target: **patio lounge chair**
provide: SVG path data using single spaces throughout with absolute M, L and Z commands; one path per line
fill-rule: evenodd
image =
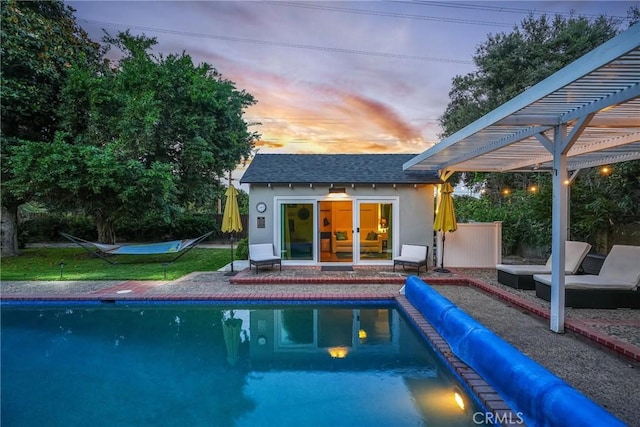
M 280 272 L 281 270 L 281 258 L 275 255 L 273 246 L 270 242 L 265 244 L 253 244 L 249 245 L 249 266 L 251 271 L 251 265 L 255 265 L 257 275 L 259 266 L 272 266 L 276 264 L 280 265 Z
M 421 266 L 425 265 L 425 271 L 428 271 L 427 256 L 428 258 L 428 246 L 403 244 L 401 248 L 400 256 L 393 259 L 393 271 L 395 271 L 395 265 L 402 265 L 403 269 L 407 266 L 417 267 L 417 274 L 419 274 Z
M 638 288 L 640 284 L 640 246 L 614 245 L 606 258 L 598 275 L 571 275 L 565 276 L 565 305 L 570 307 L 585 308 L 640 308 L 640 292 Z M 551 275 L 534 275 L 536 287 L 536 296 L 549 301 L 551 293 Z
M 498 282 L 507 286 L 518 289 L 531 290 L 535 289 L 535 283 L 533 279 L 533 274 L 551 274 L 551 255 L 545 265 L 519 265 L 497 264 L 496 268 L 498 272 Z M 577 273 L 584 259 L 591 248 L 590 244 L 583 242 L 567 241 L 565 247 L 565 274 L 572 275 Z

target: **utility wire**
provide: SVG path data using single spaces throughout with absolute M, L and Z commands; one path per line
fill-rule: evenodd
M 238 42 L 282 47 L 289 48 L 323 51 L 340 53 L 388 58 L 435 62 L 462 64 L 474 64 L 469 60 L 462 60 L 447 58 L 442 58 L 414 55 L 368 51 L 324 46 L 262 40 L 209 34 L 182 31 L 133 25 L 129 25 L 84 19 L 79 18 L 78 21 L 86 23 L 105 27 L 134 29 L 147 32 L 168 34 L 199 38 L 223 40 L 233 42 Z
M 512 27 L 513 24 L 502 22 L 465 19 L 418 15 L 396 12 L 378 11 L 331 6 L 321 4 L 303 3 L 287 2 L 271 1 L 266 3 L 272 5 L 320 10 L 341 12 L 354 14 L 386 17 L 419 20 L 456 23 L 470 25 L 500 26 L 501 27 Z
M 577 13 L 537 10 L 500 6 L 492 6 L 481 4 L 471 4 L 437 1 L 414 0 L 410 2 L 402 1 L 399 3 L 405 3 L 422 5 L 426 6 L 443 7 L 457 9 L 482 10 L 496 12 L 500 12 L 526 15 L 530 14 L 539 15 L 581 16 L 588 18 L 599 18 L 601 14 L 593 14 Z M 613 16 L 607 15 L 607 17 L 612 18 L 626 20 L 629 18 L 620 16 Z
M 467 19 L 410 14 L 398 12 L 366 10 L 334 6 L 329 6 L 324 4 L 302 3 L 275 1 L 267 1 L 266 4 L 290 7 L 332 11 L 355 14 L 407 19 L 455 23 L 467 25 L 480 25 L 498 27 L 514 27 L 513 23 L 494 21 Z M 416 1 L 391 1 L 391 3 L 403 3 L 408 4 L 451 8 L 456 9 L 482 10 L 494 12 L 502 12 L 523 15 L 525 16 L 530 14 L 541 15 L 582 16 L 586 18 L 597 18 L 601 16 L 597 14 L 546 11 L 542 10 L 518 8 L 499 6 L 489 6 L 485 5 L 430 1 L 414 0 Z M 628 20 L 628 17 L 618 16 L 607 16 L 615 19 Z

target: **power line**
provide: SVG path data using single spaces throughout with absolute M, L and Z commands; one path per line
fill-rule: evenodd
M 393 53 L 378 52 L 313 45 L 271 41 L 255 39 L 226 36 L 182 31 L 134 25 L 130 25 L 83 19 L 80 18 L 79 21 L 95 25 L 116 28 L 122 28 L 133 29 L 153 33 L 159 33 L 176 35 L 190 37 L 221 40 L 235 42 L 274 46 L 289 48 L 312 50 L 379 57 L 434 62 L 438 62 L 460 64 L 473 64 L 473 61 L 447 58 L 441 58 L 424 56 Z
M 421 15 L 395 12 L 367 10 L 306 3 L 285 2 L 277 1 L 265 2 L 272 5 L 341 12 L 354 14 L 378 16 L 406 19 L 447 22 L 469 25 L 477 25 L 505 27 L 511 27 L 515 24 L 496 21 L 490 21 Z M 482 10 L 494 12 L 502 12 L 523 15 L 527 15 L 531 14 L 540 15 L 546 14 L 551 15 L 572 16 L 576 15 L 588 18 L 597 18 L 602 15 L 596 14 L 589 14 L 583 13 L 577 14 L 569 12 L 558 12 L 541 10 L 496 6 L 491 6 L 472 4 L 425 1 L 417 0 L 415 1 L 391 1 L 394 3 L 403 3 L 452 8 L 457 9 Z M 615 19 L 627 20 L 627 17 L 619 16 L 608 16 Z
M 456 23 L 468 25 L 480 25 L 491 26 L 512 27 L 512 24 L 508 23 L 492 21 L 485 21 L 466 19 L 453 18 L 419 15 L 396 12 L 377 11 L 351 8 L 304 3 L 283 2 L 274 1 L 265 3 L 272 5 L 310 9 L 340 12 L 363 15 L 378 16 L 407 19 Z
M 458 9 L 481 10 L 496 12 L 500 12 L 526 15 L 530 14 L 541 15 L 551 15 L 574 16 L 576 15 L 588 18 L 597 18 L 602 15 L 596 14 L 586 14 L 582 13 L 578 14 L 567 12 L 561 12 L 540 10 L 536 10 L 499 6 L 492 6 L 480 4 L 450 3 L 439 1 L 434 1 L 417 0 L 410 2 L 406 2 L 402 1 L 402 3 L 406 3 L 430 6 L 451 8 Z M 617 19 L 627 20 L 627 17 L 617 16 L 606 16 Z

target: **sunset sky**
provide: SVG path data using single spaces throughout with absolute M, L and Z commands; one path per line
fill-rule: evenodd
M 162 1 L 147 2 L 137 1 L 71 1 L 78 22 L 94 40 L 101 40 L 103 28 L 111 34 L 128 29 L 134 34 L 144 34 L 158 38 L 157 51 L 165 54 L 187 52 L 196 63 L 206 62 L 257 99 L 257 104 L 246 111 L 245 121 L 262 123 L 250 128 L 263 136 L 256 146 L 260 153 L 420 153 L 438 141 L 438 119 L 446 108 L 453 77 L 474 71 L 472 59 L 478 45 L 485 42 L 489 33 L 509 32 L 531 12 L 537 17 L 544 13 L 569 15 L 570 11 L 589 17 L 605 14 L 626 19 L 628 9 L 639 2 L 554 1 L 532 2 L 519 1 L 487 2 L 468 1 L 459 3 L 422 1 L 410 2 L 336 2 Z

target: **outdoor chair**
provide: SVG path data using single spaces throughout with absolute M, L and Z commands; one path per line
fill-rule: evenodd
M 499 264 L 496 265 L 499 283 L 518 289 L 531 290 L 535 289 L 535 283 L 533 279 L 533 274 L 551 274 L 551 255 L 545 265 L 521 265 Z M 590 244 L 584 242 L 570 241 L 566 241 L 565 248 L 565 274 L 570 275 L 576 274 L 587 254 L 591 248 Z
M 417 274 L 419 275 L 421 266 L 425 265 L 425 271 L 428 271 L 428 266 L 427 262 L 428 254 L 428 246 L 416 245 L 403 244 L 400 252 L 400 256 L 393 259 L 393 270 L 395 273 L 395 265 L 402 265 L 403 269 L 407 266 L 415 267 L 417 270 Z
M 640 308 L 640 292 L 638 288 L 640 284 L 640 246 L 620 245 L 614 245 L 605 259 L 599 274 L 595 275 L 565 275 L 565 305 L 570 307 L 583 308 Z M 536 296 L 550 302 L 552 280 L 550 275 L 533 275 L 535 281 L 536 289 Z
M 280 265 L 280 272 L 281 270 L 281 257 L 274 255 L 274 246 L 270 243 L 263 244 L 249 244 L 249 266 L 251 271 L 251 265 L 255 265 L 257 275 L 259 266 L 272 266 L 276 264 Z

